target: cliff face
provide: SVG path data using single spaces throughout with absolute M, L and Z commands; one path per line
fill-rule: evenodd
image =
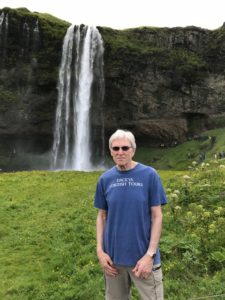
M 105 105 L 111 108 L 106 111 L 106 128 L 110 131 L 116 127 L 132 128 L 141 144 L 157 145 L 161 143 L 167 145 L 184 141 L 190 135 L 209 128 L 225 125 L 224 113 L 225 109 L 225 63 L 224 59 L 225 49 L 225 29 L 221 28 L 216 31 L 211 31 L 193 27 L 185 28 L 142 28 L 127 30 L 122 33 L 108 29 L 102 29 L 102 34 L 105 39 L 105 45 L 106 49 L 105 60 L 106 92 Z
M 28 157 L 19 157 L 18 162 L 11 159 L 19 153 L 30 153 L 41 154 L 48 151 L 52 144 L 52 138 L 57 97 L 57 84 L 58 72 L 61 56 L 62 44 L 64 36 L 69 24 L 48 15 L 40 15 L 37 13 L 32 14 L 26 9 L 11 10 L 7 8 L 0 12 L 0 122 L 0 159 L 4 169 L 13 163 L 15 168 L 28 168 L 34 162 L 29 161 Z
M 138 28 L 120 31 L 102 27 L 98 28 L 103 38 L 105 50 L 104 59 L 105 87 L 104 113 L 105 133 L 106 140 L 115 128 L 124 128 L 131 129 L 137 137 L 138 145 L 156 146 L 163 144 L 170 146 L 183 141 L 190 135 L 194 134 L 206 129 L 225 126 L 225 30 L 223 26 L 217 30 L 211 31 L 195 27 L 177 28 Z M 39 155 L 50 152 L 52 146 L 55 114 L 57 99 L 57 87 L 58 73 L 64 36 L 70 24 L 46 14 L 32 13 L 25 9 L 13 10 L 6 8 L 0 12 L 0 159 L 5 160 L 5 166 L 10 164 L 13 156 L 21 149 L 26 153 L 35 153 Z M 93 127 L 97 129 L 100 124 L 98 120 L 98 108 L 93 108 L 91 120 Z M 26 155 L 26 163 L 21 165 L 21 157 L 16 168 L 28 168 L 33 162 L 29 162 Z M 38 162 L 37 166 L 44 166 Z M 93 139 L 98 140 L 97 136 Z

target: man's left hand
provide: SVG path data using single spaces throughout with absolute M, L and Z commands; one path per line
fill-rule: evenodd
M 143 278 L 147 279 L 152 271 L 153 264 L 153 260 L 150 256 L 146 255 L 144 255 L 137 263 L 135 267 L 132 270 L 132 271 L 137 278 Z

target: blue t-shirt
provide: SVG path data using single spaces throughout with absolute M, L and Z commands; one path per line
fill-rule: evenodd
M 126 171 L 119 171 L 115 166 L 104 173 L 99 179 L 97 184 L 94 205 L 97 209 L 102 209 L 107 211 L 107 217 L 104 232 L 104 250 L 111 258 L 115 265 L 128 266 L 134 266 L 137 262 L 146 252 L 148 248 L 150 239 L 151 218 L 150 209 L 153 206 L 163 205 L 167 203 L 166 196 L 159 176 L 155 170 L 151 167 L 138 163 L 133 169 Z M 160 255 L 159 248 L 153 264 L 160 263 Z

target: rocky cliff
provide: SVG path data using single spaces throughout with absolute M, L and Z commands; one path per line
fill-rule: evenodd
M 185 28 L 139 28 L 127 30 L 122 32 L 104 28 L 100 29 L 105 41 L 105 66 L 106 88 L 105 106 L 111 108 L 106 111 L 105 117 L 106 127 L 109 131 L 116 127 L 132 128 L 141 144 L 155 145 L 164 144 L 169 146 L 184 141 L 188 136 L 209 128 L 225 125 L 225 106 L 225 28 L 221 27 L 217 30 L 211 31 L 195 27 Z
M 32 154 L 40 155 L 49 151 L 52 144 L 53 130 L 57 97 L 57 87 L 58 71 L 60 63 L 63 39 L 69 24 L 46 14 L 30 13 L 27 9 L 23 8 L 16 10 L 5 8 L 0 13 L 0 156 L 1 164 L 3 169 L 9 169 L 13 163 L 13 168 L 25 169 L 34 164 Z M 30 153 L 30 157 L 24 154 Z M 39 166 L 39 160 L 35 165 Z M 42 159 L 40 156 L 40 161 L 42 164 Z
M 105 137 L 107 139 L 113 130 L 120 127 L 132 130 L 137 138 L 138 145 L 157 146 L 161 144 L 168 146 L 183 142 L 189 136 L 206 129 L 225 126 L 225 26 L 213 31 L 195 27 L 177 28 L 152 28 L 146 27 L 123 30 L 115 30 L 108 28 L 98 27 L 104 42 L 105 51 L 104 58 L 105 90 L 104 109 Z M 14 10 L 6 8 L 0 11 L 0 160 L 3 169 L 15 168 L 19 169 L 43 167 L 49 164 L 49 157 L 41 154 L 49 153 L 52 146 L 56 104 L 57 100 L 57 82 L 63 39 L 67 29 L 70 24 L 47 14 L 31 13 L 25 8 Z M 98 109 L 92 109 L 93 114 L 91 120 L 94 133 L 99 131 Z M 21 154 L 18 160 L 13 159 L 18 153 L 25 153 L 24 158 Z M 33 153 L 39 158 L 34 164 Z M 96 142 L 99 137 L 93 137 Z

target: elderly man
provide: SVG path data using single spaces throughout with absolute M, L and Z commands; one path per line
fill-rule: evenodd
M 162 211 L 161 206 L 167 203 L 166 196 L 159 176 L 155 170 L 151 167 L 144 165 L 133 160 L 136 148 L 135 138 L 131 132 L 123 130 L 118 130 L 109 138 L 109 147 L 111 155 L 116 165 L 105 172 L 100 177 L 97 184 L 94 204 L 98 211 L 96 223 L 97 255 L 105 277 L 106 291 L 105 290 L 106 300 L 126 300 L 130 299 L 131 284 L 133 282 L 137 289 L 142 300 L 163 300 L 163 293 L 162 274 L 160 258 L 159 246 L 162 224 Z

